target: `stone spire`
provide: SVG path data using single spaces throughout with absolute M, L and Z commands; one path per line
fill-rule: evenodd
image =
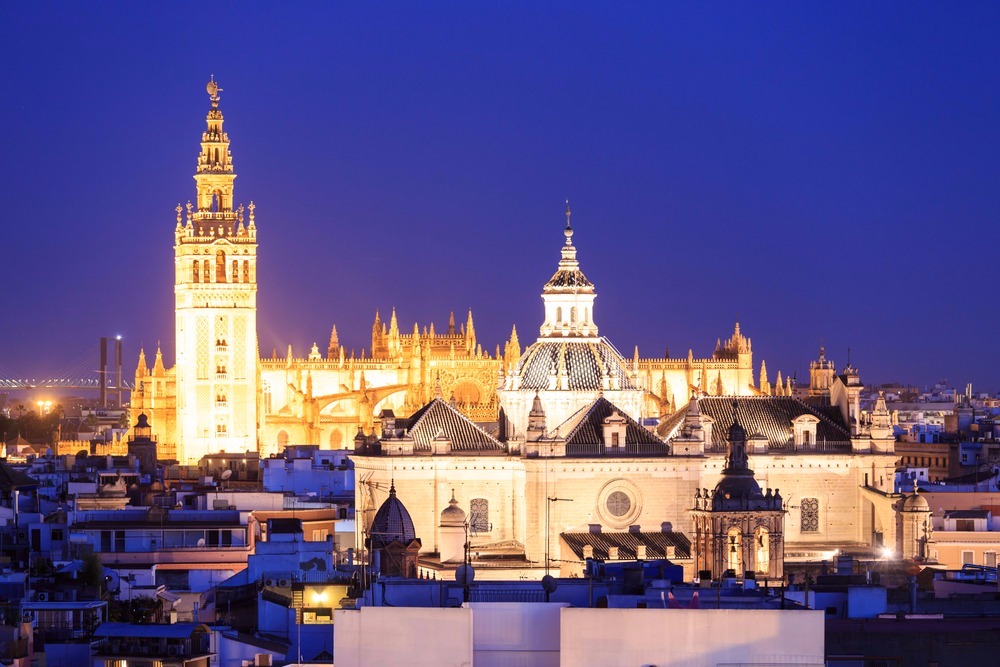
M 449 315 L 448 327 L 447 331 L 447 335 L 452 336 L 456 334 L 454 311 L 451 311 Z
M 784 395 L 784 389 L 781 371 L 779 369 L 777 376 L 775 387 L 775 395 L 780 396 Z
M 472 311 L 470 307 L 468 314 L 465 330 L 467 351 L 472 352 L 476 347 L 476 337 Z
M 152 374 L 155 376 L 163 376 L 165 373 L 165 369 L 162 357 L 161 347 L 158 343 Z
M 147 376 L 149 372 L 143 348 L 140 348 L 139 358 L 135 374 L 137 381 L 137 386 L 140 378 Z
M 768 378 L 766 366 L 766 362 L 762 359 L 761 366 L 759 384 L 759 389 L 762 394 L 769 395 L 771 394 L 771 386 Z
M 333 325 L 332 328 L 328 348 L 328 358 L 331 359 L 337 357 L 340 347 L 338 334 L 336 325 Z

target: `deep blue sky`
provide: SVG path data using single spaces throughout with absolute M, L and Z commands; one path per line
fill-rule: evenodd
M 256 201 L 260 244 L 259 334 L 262 355 L 292 343 L 300 355 L 315 339 L 324 348 L 333 322 L 347 347 L 369 347 L 372 316 L 395 306 L 405 329 L 473 307 L 480 341 L 491 351 L 516 322 L 523 344 L 534 340 L 541 317 L 540 288 L 556 267 L 566 197 L 571 198 L 582 266 L 598 288 L 596 323 L 628 357 L 636 343 L 644 355 L 709 354 L 737 316 L 770 370 L 804 376 L 821 338 L 839 366 L 849 346 L 866 382 L 975 382 L 978 389 L 1000 387 L 997 226 L 1000 199 L 1000 5 L 960 3 L 647 3 L 355 3 L 6 3 L 0 4 L 0 210 L 3 216 L 4 319 L 0 331 L 0 374 L 41 376 L 62 371 L 95 349 L 99 335 L 123 334 L 130 373 L 139 347 L 162 340 L 170 363 L 173 343 L 172 242 L 175 205 L 194 196 L 193 171 L 208 102 L 204 86 L 211 72 L 218 79 L 237 170 L 237 201 Z

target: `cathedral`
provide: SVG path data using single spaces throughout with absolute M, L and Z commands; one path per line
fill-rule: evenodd
M 570 567 L 584 558 L 674 558 L 698 570 L 738 565 L 771 577 L 782 570 L 777 551 L 785 562 L 820 560 L 845 550 L 863 553 L 881 544 L 895 544 L 899 530 L 891 487 L 896 461 L 889 415 L 882 401 L 870 415 L 860 410 L 861 376 L 850 364 L 839 373 L 823 352 L 811 366 L 809 392 L 797 390 L 778 373 L 773 385 L 762 361 L 756 379 L 751 342 L 737 324 L 709 358 L 624 355 L 598 331 L 597 288 L 580 267 L 568 203 L 555 272 L 542 289 L 542 314 L 537 338 L 523 350 L 516 330 L 491 352 L 478 341 L 471 311 L 458 327 L 453 314 L 446 326 L 401 324 L 394 309 L 386 321 L 376 312 L 368 350 L 345 350 L 334 325 L 325 351 L 315 343 L 307 353 L 259 356 L 256 331 L 257 229 L 254 204 L 234 204 L 235 167 L 219 104 L 219 86 L 208 82 L 209 108 L 195 172 L 196 200 L 178 208 L 175 228 L 176 366 L 166 369 L 159 349 L 151 369 L 141 351 L 131 408 L 148 415 L 161 459 L 193 464 L 209 453 L 256 451 L 270 457 L 290 443 L 354 450 L 360 532 L 369 532 L 375 512 L 391 495 L 408 508 L 419 547 L 419 568 L 447 568 L 455 555 L 456 516 L 462 512 L 471 547 L 482 561 L 514 563 L 528 572 Z M 726 543 L 746 551 L 736 561 L 723 556 Z
M 377 415 L 388 409 L 401 416 L 413 413 L 439 392 L 463 413 L 477 423 L 494 423 L 501 417 L 500 391 L 506 391 L 508 426 L 523 433 L 535 388 L 546 403 L 565 393 L 550 394 L 549 387 L 575 386 L 579 372 L 598 373 L 607 393 L 635 420 L 673 414 L 694 390 L 702 395 L 737 396 L 768 394 L 772 391 L 762 362 L 759 387 L 755 382 L 750 339 L 741 334 L 738 323 L 728 341 L 718 341 L 712 357 L 698 360 L 690 350 L 683 358 L 639 358 L 638 348 L 627 362 L 598 332 L 592 315 L 595 291 L 576 263 L 568 205 L 565 243 L 559 268 L 546 288 L 546 321 L 541 334 L 551 344 L 532 347 L 528 380 L 511 374 L 523 355 L 515 326 L 507 340 L 491 352 L 478 341 L 472 311 L 458 325 L 453 312 L 445 327 L 433 323 L 401 325 L 394 308 L 386 321 L 375 312 L 370 348 L 358 351 L 342 348 L 335 324 L 325 349 L 316 344 L 307 352 L 284 351 L 260 358 L 256 335 L 257 225 L 254 203 L 235 205 L 234 192 L 236 173 L 228 134 L 224 131 L 219 88 L 214 79 L 207 86 L 210 104 L 195 171 L 196 199 L 177 206 L 174 232 L 175 268 L 176 366 L 166 369 L 159 348 L 151 368 L 142 350 L 136 370 L 132 409 L 148 414 L 161 459 L 193 464 L 208 453 L 258 451 L 263 457 L 280 452 L 286 444 L 315 444 L 336 449 L 349 447 L 359 427 L 368 434 L 381 428 Z M 562 406 L 548 405 L 553 417 L 567 416 L 570 403 L 561 398 Z M 775 391 L 784 391 L 779 377 Z

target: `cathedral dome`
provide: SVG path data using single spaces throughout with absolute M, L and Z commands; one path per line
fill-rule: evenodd
M 546 390 L 558 388 L 572 390 L 598 391 L 605 390 L 632 390 L 637 389 L 626 369 L 626 362 L 619 352 L 603 337 L 586 342 L 573 342 L 557 340 L 539 340 L 526 349 L 513 373 L 520 378 L 518 388 L 524 390 Z
M 416 538 L 413 522 L 408 511 L 396 495 L 396 491 L 393 483 L 390 488 L 389 497 L 379 508 L 373 520 L 370 532 L 373 548 L 377 548 L 396 542 L 408 544 Z

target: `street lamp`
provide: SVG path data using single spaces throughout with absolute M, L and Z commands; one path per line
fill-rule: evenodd
M 573 499 L 560 498 L 556 497 L 546 497 L 546 512 L 545 531 L 546 535 L 545 540 L 545 573 L 547 577 L 549 574 L 550 552 L 550 507 L 552 502 L 573 502 Z

